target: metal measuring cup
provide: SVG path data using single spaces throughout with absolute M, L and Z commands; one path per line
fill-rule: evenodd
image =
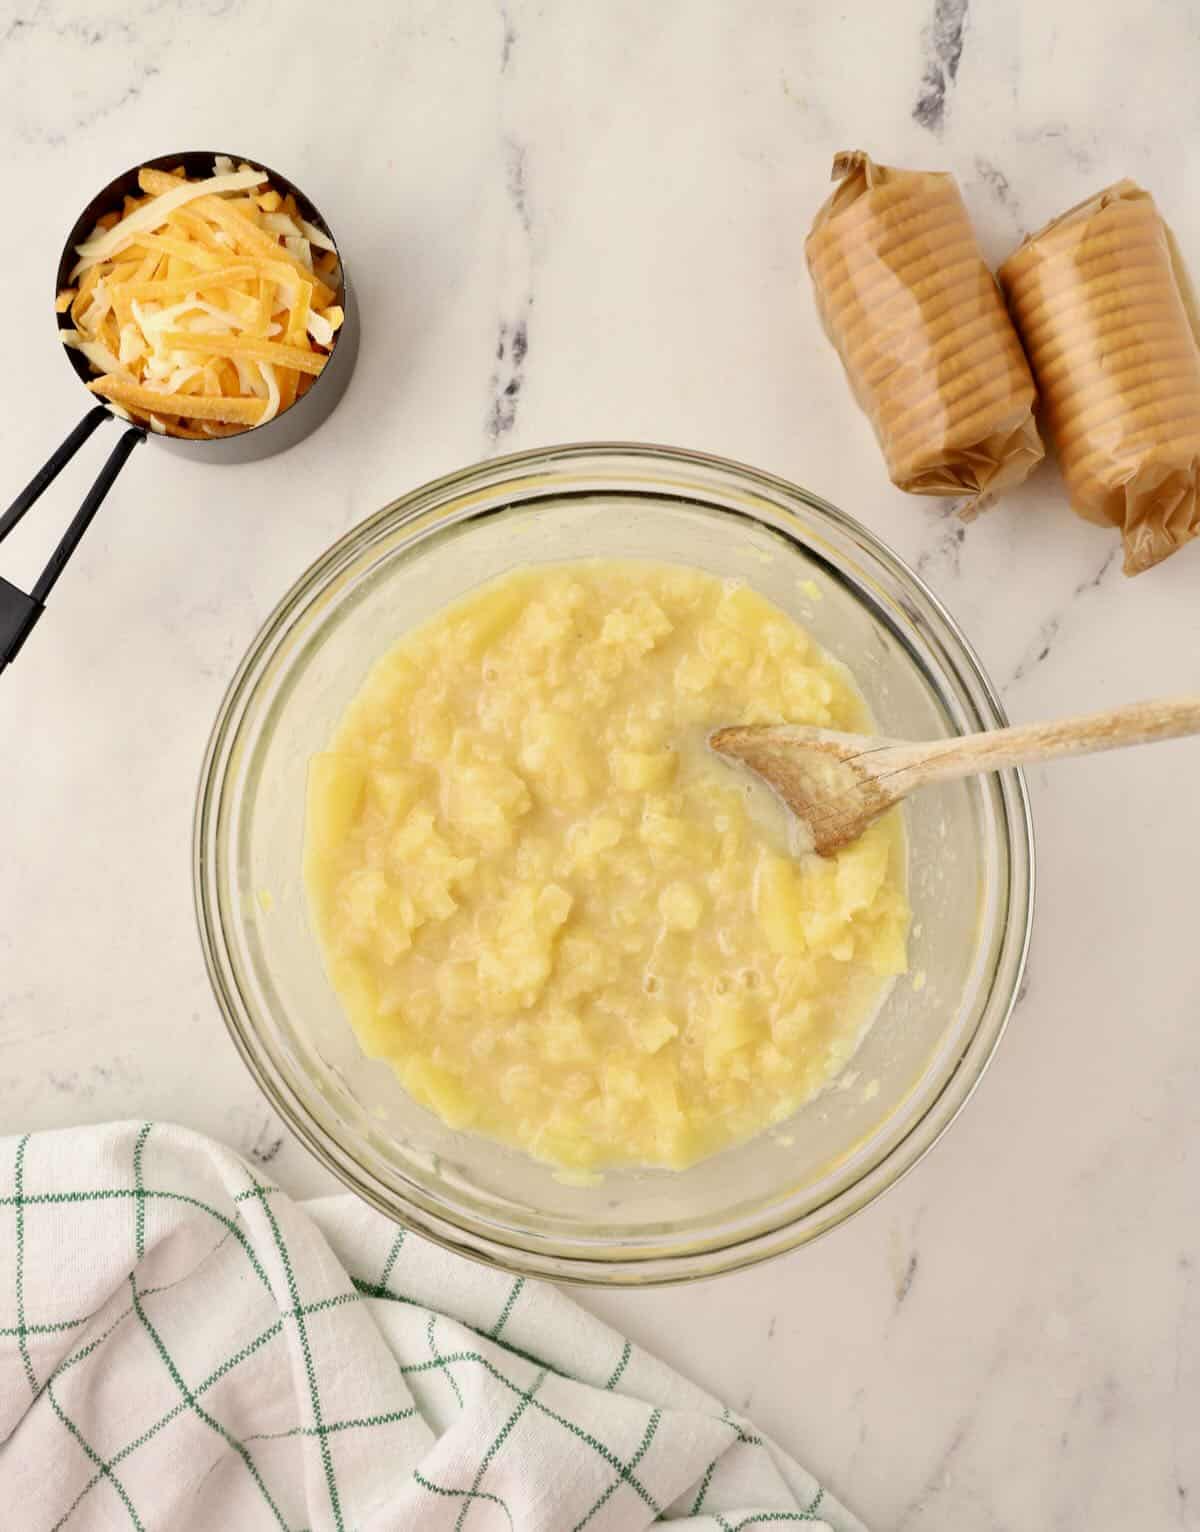
M 331 412 L 345 391 L 357 355 L 359 335 L 358 317 L 335 234 L 310 198 L 295 184 L 263 162 L 229 154 L 235 164 L 246 162 L 266 173 L 270 188 L 293 195 L 304 218 L 324 230 L 336 248 L 339 275 L 336 300 L 345 313 L 327 362 L 306 393 L 268 423 L 231 435 L 192 440 L 160 434 L 129 422 L 32 589 L 26 593 L 0 576 L 0 673 L 12 662 L 44 609 L 54 585 L 135 447 L 146 440 L 165 450 L 212 463 L 244 463 L 265 458 L 294 445 L 318 427 Z M 75 247 L 89 237 L 99 217 L 121 207 L 125 196 L 139 194 L 138 171 L 144 167 L 167 170 L 182 166 L 189 179 L 209 177 L 218 149 L 167 154 L 140 162 L 105 185 L 78 215 L 64 243 L 56 272 L 55 295 L 69 284 L 69 274 L 77 259 Z M 95 404 L 0 517 L 0 543 L 12 531 L 97 428 L 106 420 L 118 418 L 106 403 Z M 94 375 L 84 354 L 65 345 L 60 349 L 76 374 L 85 385 Z M 57 316 L 59 330 L 73 327 L 69 312 Z

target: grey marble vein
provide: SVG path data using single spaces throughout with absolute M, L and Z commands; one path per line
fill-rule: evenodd
M 977 179 L 984 185 L 997 203 L 1005 207 L 1009 206 L 1012 200 L 1012 189 L 1008 176 L 990 160 L 978 153 L 973 160 Z
M 491 403 L 486 425 L 489 442 L 493 449 L 514 429 L 524 377 L 529 344 L 528 331 L 533 299 L 527 284 L 516 296 L 510 313 L 501 317 L 498 327 L 494 365 L 490 383 Z M 517 229 L 516 239 L 524 258 L 520 263 L 528 270 L 531 227 L 526 191 L 525 151 L 521 145 L 510 140 L 504 144 L 506 163 L 506 190 Z
M 520 394 L 524 379 L 524 364 L 528 349 L 528 334 L 526 321 L 522 319 L 513 324 L 503 319 L 500 324 L 496 348 L 496 363 L 491 380 L 492 402 L 487 423 L 487 431 L 490 443 L 494 446 L 514 428 Z
M 500 63 L 500 68 L 502 73 L 508 69 L 517 37 L 515 26 L 507 0 L 500 0 L 499 9 L 502 26 L 502 33 Z
M 1076 583 L 1065 605 L 1052 613 L 1041 622 L 1034 637 L 1011 676 L 1011 683 L 1020 682 L 1050 657 L 1065 620 L 1077 601 L 1098 590 L 1117 561 L 1120 553 L 1120 545 L 1112 546 L 1097 570 Z
M 936 0 L 933 18 L 924 35 L 926 61 L 921 86 L 912 112 L 913 120 L 936 135 L 943 131 L 947 105 L 947 97 L 956 80 L 963 50 L 968 11 L 968 0 Z
M 958 576 L 961 572 L 961 558 L 967 535 L 967 526 L 961 519 L 960 506 L 966 503 L 954 501 L 948 504 L 940 513 L 944 524 L 934 541 L 919 554 L 916 563 L 916 571 L 923 578 L 939 575 Z
M 508 124 L 512 98 L 519 86 L 514 80 L 520 36 L 508 0 L 499 0 L 498 11 L 501 29 L 499 62 L 505 211 L 500 247 L 504 288 L 496 335 L 494 364 L 489 386 L 490 401 L 485 426 L 489 447 L 495 451 L 515 427 L 525 374 L 529 343 L 529 322 L 533 304 L 532 281 L 532 223 L 528 191 L 528 153 L 526 145 Z
M 1018 143 L 1051 149 L 1062 157 L 1073 170 L 1085 176 L 1093 176 L 1096 171 L 1096 146 L 1094 134 L 1089 133 L 1086 121 L 1075 119 L 1070 120 L 1054 117 L 1032 122 L 1019 122 L 1014 130 Z
M 910 1255 L 896 1293 L 895 1311 L 899 1312 L 911 1291 L 919 1269 L 920 1260 L 918 1251 L 914 1250 Z

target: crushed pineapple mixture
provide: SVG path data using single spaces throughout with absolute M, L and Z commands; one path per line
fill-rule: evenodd
M 748 588 L 690 568 L 647 563 L 590 561 L 524 569 L 481 588 L 406 637 L 376 666 L 310 770 L 305 869 L 310 906 L 330 977 L 366 1053 L 389 1061 L 410 1094 L 452 1126 L 486 1134 L 571 1171 L 626 1164 L 682 1167 L 783 1119 L 832 1079 L 853 1053 L 891 978 L 905 970 L 908 920 L 902 830 L 893 816 L 832 859 L 790 854 L 784 811 L 706 748 L 707 733 L 725 722 L 785 721 L 865 730 L 869 716 L 852 680 L 784 613 Z

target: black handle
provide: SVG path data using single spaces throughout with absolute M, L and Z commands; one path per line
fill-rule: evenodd
M 135 446 L 145 438 L 145 429 L 131 425 L 121 436 L 32 589 L 28 595 L 0 576 L 0 673 L 14 659 L 41 614 L 52 589 Z M 104 406 L 96 406 L 83 418 L 0 518 L 0 543 L 5 539 L 101 423 L 111 415 Z

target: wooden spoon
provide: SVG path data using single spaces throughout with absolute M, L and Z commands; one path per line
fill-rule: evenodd
M 1200 733 L 1200 697 L 1137 703 L 1085 716 L 927 742 L 905 742 L 785 724 L 725 727 L 710 736 L 711 747 L 722 755 L 744 763 L 767 783 L 812 830 L 815 851 L 826 856 L 852 842 L 880 815 L 919 787 L 970 775 Z

